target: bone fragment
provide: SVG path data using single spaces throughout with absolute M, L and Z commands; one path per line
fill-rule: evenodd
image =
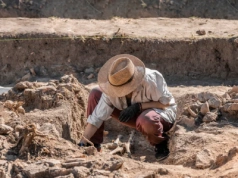
M 86 160 L 83 158 L 75 158 L 73 159 L 68 159 L 64 162 L 66 163 L 75 162 L 81 162 Z
M 113 155 L 117 153 L 123 154 L 123 153 L 125 150 L 125 145 L 124 144 L 120 147 L 118 147 L 109 153 L 112 155 Z
M 134 139 L 135 131 L 133 130 L 130 135 L 128 140 L 126 144 L 125 142 L 125 145 L 126 153 L 129 155 L 127 156 L 131 158 L 131 153 L 130 149 L 134 144 Z
M 17 112 L 23 114 L 24 116 L 25 112 L 25 109 L 21 106 L 20 105 L 18 109 L 17 107 Z
M 187 109 L 187 110 L 191 116 L 195 118 L 196 116 L 197 118 L 197 115 L 194 111 L 193 112 L 189 106 Z
M 206 102 L 202 104 L 201 109 L 202 110 L 200 110 L 203 115 L 204 115 L 211 110 L 209 110 L 209 106 L 208 102 Z
M 49 171 L 49 175 L 50 173 L 49 177 L 57 177 L 59 176 L 62 177 L 60 176 L 64 177 L 64 176 L 69 174 L 74 170 L 70 169 L 60 168 L 62 169 L 50 169 Z
M 76 167 L 74 166 L 79 166 L 83 164 L 83 162 L 71 162 L 69 163 L 62 163 L 62 167 L 69 168 Z

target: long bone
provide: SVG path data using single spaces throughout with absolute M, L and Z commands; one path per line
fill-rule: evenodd
M 133 132 L 132 130 L 128 140 L 125 144 L 126 154 L 127 152 L 128 157 L 132 158 L 131 157 L 131 151 L 130 150 L 133 145 L 134 145 L 134 138 L 135 132 L 133 129 Z
M 123 145 L 118 147 L 117 148 L 110 152 L 110 154 L 114 155 L 114 154 L 118 153 L 123 154 L 125 150 L 125 144 L 121 144 Z

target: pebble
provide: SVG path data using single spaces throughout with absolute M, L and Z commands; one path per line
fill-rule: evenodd
M 91 74 L 87 76 L 87 79 L 91 79 L 94 78 L 94 74 L 91 73 Z

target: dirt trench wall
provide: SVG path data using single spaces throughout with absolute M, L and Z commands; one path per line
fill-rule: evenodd
M 4 41 L 0 42 L 0 47 L 1 51 L 0 56 L 0 84 L 3 85 L 9 84 L 21 79 L 25 75 L 29 73 L 33 68 L 37 77 L 48 77 L 52 78 L 71 73 L 76 76 L 84 71 L 88 67 L 101 67 L 105 61 L 116 54 L 127 53 L 137 56 L 145 62 L 147 67 L 153 68 L 157 69 L 163 73 L 167 80 L 174 82 L 181 80 L 197 80 L 216 79 L 231 80 L 235 82 L 238 76 L 238 45 L 234 39 L 205 39 L 194 41 L 190 40 L 186 41 L 144 40 L 134 39 L 107 39 L 102 38 L 98 39 L 86 39 L 82 40 L 78 39 L 74 40 L 41 39 L 17 41 Z M 32 75 L 32 80 L 35 80 Z
M 56 0 L 52 1 L 46 0 L 2 0 L 0 4 L 0 17 L 44 17 L 57 17 L 66 18 L 101 19 L 109 19 L 116 16 L 126 18 L 136 18 L 159 17 L 190 17 L 194 16 L 203 18 L 226 19 L 238 19 L 237 8 L 238 10 L 238 2 L 235 0 L 221 0 L 217 1 L 213 0 L 147 0 L 125 0 L 121 1 L 103 0 L 86 0 L 82 1 L 74 0 Z

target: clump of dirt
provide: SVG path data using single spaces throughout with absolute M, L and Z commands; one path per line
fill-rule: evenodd
M 3 96 L 4 107 L 11 111 L 11 117 L 5 121 L 13 128 L 17 125 L 14 123 L 36 123 L 40 125 L 47 123 L 53 124 L 61 137 L 74 142 L 78 141 L 80 137 L 80 132 L 84 127 L 86 120 L 85 112 L 87 103 L 88 92 L 83 85 L 79 83 L 77 79 L 71 75 L 67 75 L 58 80 L 51 80 L 45 83 L 43 82 L 20 82 L 15 85 L 8 93 Z M 19 112 L 23 113 L 19 119 Z M 21 106 L 17 107 L 19 102 Z M 2 115 L 5 116 L 4 112 Z

